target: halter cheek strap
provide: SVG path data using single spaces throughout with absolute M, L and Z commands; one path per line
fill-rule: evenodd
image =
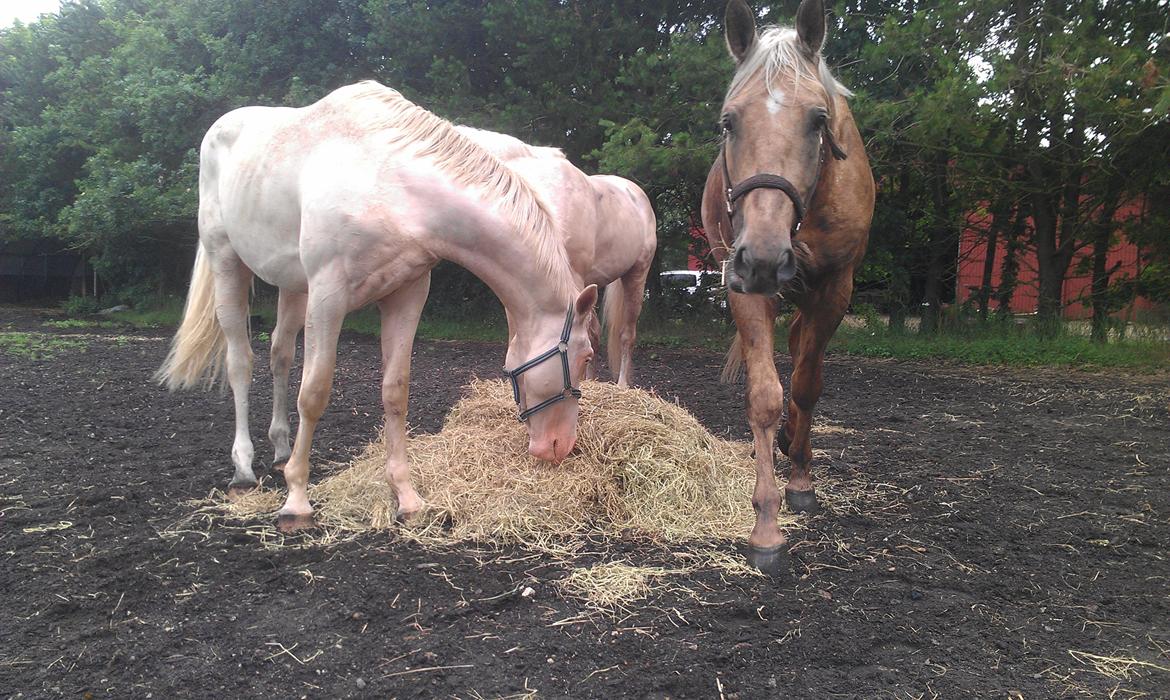
M 581 398 L 581 389 L 572 386 L 569 365 L 568 346 L 574 314 L 573 307 L 570 303 L 558 345 L 510 370 L 504 368 L 503 373 L 510 379 L 514 399 L 520 410 L 518 417 L 520 422 L 525 422 L 528 418 L 544 409 L 570 397 Z M 531 407 L 524 409 L 518 380 L 523 373 L 558 355 L 560 356 L 563 381 L 563 391 Z

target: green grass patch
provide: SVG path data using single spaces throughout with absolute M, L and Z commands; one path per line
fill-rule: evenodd
M 146 309 L 132 309 L 127 311 L 117 312 L 110 315 L 111 320 L 137 327 L 146 328 L 178 327 L 182 319 L 183 307 L 182 302 L 175 302 L 161 307 Z
M 42 326 L 50 328 L 65 330 L 76 329 L 107 329 L 121 327 L 120 323 L 113 321 L 106 321 L 82 319 L 65 319 L 63 320 L 52 320 L 43 322 Z
M 920 361 L 941 361 L 974 366 L 1035 366 L 1152 371 L 1170 368 L 1170 344 L 1155 334 L 1094 344 L 1088 337 L 1069 332 L 1052 338 L 1041 337 L 1029 328 L 991 323 L 925 335 L 910 331 L 892 332 L 876 317 L 861 327 L 843 325 L 830 343 L 830 353 Z M 675 316 L 668 311 L 656 312 L 648 307 L 639 322 L 638 345 L 648 347 L 699 348 L 722 353 L 729 345 L 735 329 L 715 314 Z M 417 331 L 420 339 L 506 342 L 506 320 L 490 314 L 482 318 L 453 318 L 440 314 L 424 314 Z M 177 304 L 160 309 L 121 312 L 112 316 L 116 321 L 151 327 L 176 327 L 181 320 L 182 307 Z M 381 322 L 376 307 L 366 307 L 348 315 L 342 328 L 377 338 Z M 275 322 L 275 306 L 257 304 L 251 312 L 262 319 L 252 331 L 264 343 Z M 787 347 L 787 323 L 777 325 L 776 348 L 782 353 Z M 73 324 L 69 321 L 49 323 Z
M 651 314 L 645 315 L 639 320 L 637 341 L 638 345 L 677 348 L 700 348 L 715 351 L 726 351 L 734 335 L 734 328 L 717 318 L 707 318 L 698 316 L 680 317 L 659 316 Z
M 78 339 L 40 333 L 18 332 L 0 332 L 0 353 L 36 360 L 48 359 L 65 352 L 82 349 L 88 346 L 86 342 Z
M 969 365 L 1012 366 L 1032 367 L 1041 366 L 1106 369 L 1115 368 L 1149 371 L 1170 367 L 1170 346 L 1164 341 L 1152 339 L 1137 339 L 1098 343 L 1082 336 L 1064 334 L 1046 339 L 1028 330 L 993 327 L 975 327 L 960 331 L 953 330 L 932 334 L 921 334 L 913 332 L 892 332 L 887 329 L 869 327 L 840 329 L 830 344 L 830 351 L 863 356 L 927 361 L 939 360 Z

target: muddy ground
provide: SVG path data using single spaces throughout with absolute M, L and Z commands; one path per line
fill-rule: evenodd
M 823 512 L 795 533 L 792 576 L 776 580 L 701 573 L 615 617 L 599 614 L 555 586 L 568 567 L 527 551 L 430 550 L 382 535 L 329 547 L 266 547 L 244 529 L 209 524 L 163 535 L 201 498 L 230 479 L 231 402 L 217 393 L 169 395 L 148 381 L 164 354 L 168 331 L 48 327 L 39 313 L 0 309 L 0 333 L 29 332 L 35 350 L 0 350 L 0 696 L 23 697 L 768 697 L 857 698 L 1170 696 L 1170 381 L 1165 378 L 1062 372 L 975 369 L 830 357 L 820 415 L 843 428 L 818 437 L 816 473 L 861 484 L 870 497 L 864 512 Z M 379 420 L 377 344 L 371 338 L 344 336 L 333 402 L 318 434 L 314 479 L 372 440 Z M 721 357 L 707 352 L 641 349 L 639 383 L 680 402 L 717 434 L 747 437 L 741 388 L 716 383 Z M 434 431 L 469 376 L 498 376 L 503 346 L 487 343 L 419 342 L 414 362 L 410 419 L 417 431 Z M 258 462 L 271 458 L 264 437 L 270 403 L 263 344 L 257 340 L 257 377 L 251 410 Z M 583 559 L 669 564 L 678 554 L 644 542 L 619 542 Z

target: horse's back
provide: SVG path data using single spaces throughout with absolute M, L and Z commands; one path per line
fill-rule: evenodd
M 589 177 L 598 194 L 600 213 L 607 222 L 606 226 L 625 238 L 631 238 L 639 242 L 645 247 L 654 248 L 656 243 L 656 218 L 651 202 L 643 190 L 635 183 L 623 177 L 611 175 L 595 175 Z

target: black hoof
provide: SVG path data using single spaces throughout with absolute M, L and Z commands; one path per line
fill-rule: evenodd
M 277 520 L 277 529 L 283 533 L 288 534 L 316 528 L 317 524 L 312 514 L 295 514 L 279 513 Z
M 787 505 L 790 512 L 813 514 L 818 513 L 820 509 L 814 490 L 798 491 L 789 490 L 785 489 L 785 494 Z
M 254 491 L 259 484 L 255 481 L 239 481 L 241 482 L 233 481 L 229 484 L 227 491 L 227 499 L 234 501 Z
M 274 460 L 270 468 L 271 473 L 283 477 L 284 471 L 287 464 L 288 458 L 283 459 Z
M 750 565 L 764 573 L 774 577 L 780 577 L 788 574 L 791 568 L 789 559 L 788 544 L 787 543 L 769 548 L 761 548 L 749 545 L 747 558 Z

